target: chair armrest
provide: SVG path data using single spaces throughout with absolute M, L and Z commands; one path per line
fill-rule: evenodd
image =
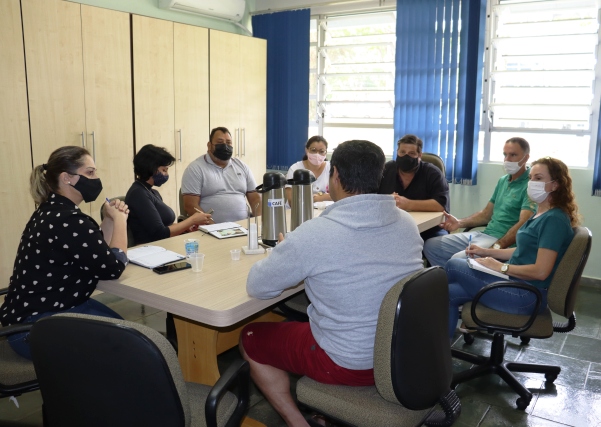
M 4 327 L 0 327 L 0 336 L 5 336 L 12 335 L 18 333 L 30 331 L 34 323 L 22 323 L 20 324 L 16 324 Z
M 249 402 L 250 368 L 249 363 L 241 359 L 233 362 L 212 388 L 207 398 L 205 405 L 205 415 L 207 427 L 217 427 L 217 407 L 220 400 L 232 385 L 235 385 L 237 393 L 235 393 L 238 401 L 235 411 L 227 422 L 226 427 L 240 426 L 243 417 L 247 409 Z
M 1 288 L 0 291 L 0 295 L 4 295 L 8 293 L 8 288 Z
M 505 333 L 518 334 L 523 332 L 530 328 L 537 316 L 542 300 L 542 295 L 538 288 L 532 285 L 520 282 L 508 281 L 498 281 L 490 284 L 482 288 L 475 296 L 471 305 L 471 313 L 472 318 L 477 325 L 488 330 L 490 333 L 497 331 Z M 498 289 L 501 288 L 517 288 L 529 291 L 535 294 L 537 300 L 536 301 L 535 307 L 528 321 L 521 328 L 509 328 L 498 325 L 494 325 L 486 323 L 477 317 L 476 310 L 477 304 L 484 294 L 494 289 Z

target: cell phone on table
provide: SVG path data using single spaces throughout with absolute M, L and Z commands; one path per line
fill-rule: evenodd
M 153 268 L 153 271 L 158 274 L 164 274 L 177 271 L 186 269 L 191 268 L 190 264 L 184 261 L 164 265 Z

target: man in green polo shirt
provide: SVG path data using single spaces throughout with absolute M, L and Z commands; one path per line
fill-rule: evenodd
M 532 215 L 536 209 L 536 205 L 527 197 L 528 174 L 526 164 L 529 158 L 529 143 L 524 139 L 517 136 L 508 140 L 504 146 L 504 168 L 507 174 L 500 178 L 492 196 L 484 209 L 466 218 L 458 219 L 444 211 L 445 220 L 439 226 L 451 232 L 459 228 L 474 227 L 488 224 L 482 232 L 478 231 L 455 233 L 429 239 L 425 243 L 423 251 L 430 264 L 444 266 L 450 258 L 466 257 L 465 250 L 470 243 L 483 247 L 506 248 L 515 244 L 515 238 L 517 231 Z

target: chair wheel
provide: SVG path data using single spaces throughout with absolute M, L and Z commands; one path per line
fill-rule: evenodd
M 474 338 L 473 334 L 468 333 L 464 333 L 463 336 L 464 342 L 469 345 L 470 345 L 474 342 L 475 338 Z
M 546 373 L 545 375 L 545 379 L 547 383 L 552 384 L 557 377 L 558 375 L 554 373 Z
M 529 404 L 531 400 L 531 398 L 528 399 L 521 397 L 516 400 L 516 404 L 517 408 L 521 410 L 525 410 Z
M 521 344 L 525 345 L 529 344 L 530 340 L 530 338 L 528 337 L 520 337 Z

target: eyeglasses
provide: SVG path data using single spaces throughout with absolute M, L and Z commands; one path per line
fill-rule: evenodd
M 327 150 L 323 149 L 321 150 L 317 150 L 317 149 L 313 147 L 308 150 L 311 154 L 319 154 L 323 156 L 325 156 L 327 154 Z

